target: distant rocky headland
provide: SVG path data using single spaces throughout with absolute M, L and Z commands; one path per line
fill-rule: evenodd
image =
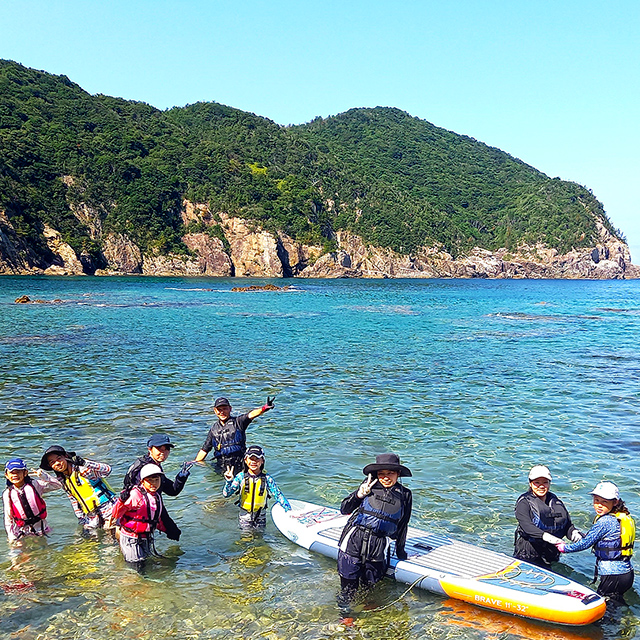
M 15 62 L 0 60 L 0 274 L 357 278 L 640 278 L 622 233 L 613 227 L 600 203 L 586 187 L 547 176 L 509 154 L 391 108 L 358 109 L 298 126 L 283 127 L 256 115 L 214 103 L 203 103 L 162 111 L 148 105 L 101 95 L 91 96 L 65 77 L 28 69 Z
M 600 236 L 595 246 L 562 253 L 542 245 L 522 245 L 512 252 L 504 248 L 492 251 L 477 247 L 456 259 L 440 247 L 425 247 L 413 255 L 402 255 L 392 250 L 368 245 L 359 237 L 347 231 L 336 231 L 336 251 L 325 252 L 322 246 L 297 242 L 283 232 L 273 233 L 255 226 L 255 222 L 219 214 L 220 222 L 213 223 L 206 205 L 198 205 L 185 201 L 182 213 L 186 225 L 196 220 L 216 225 L 216 235 L 206 232 L 184 234 L 183 241 L 192 251 L 193 255 L 146 253 L 125 235 L 111 233 L 102 238 L 106 266 L 92 271 L 85 255 L 78 256 L 70 245 L 63 241 L 59 232 L 49 227 L 44 230 L 51 256 L 50 264 L 45 265 L 15 233 L 5 215 L 0 212 L 0 274 L 84 275 L 91 273 L 101 276 L 118 275 L 249 277 L 372 278 L 568 278 L 611 279 L 640 277 L 639 268 L 631 264 L 628 246 L 599 224 Z

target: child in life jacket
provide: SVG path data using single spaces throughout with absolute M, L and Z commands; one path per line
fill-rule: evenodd
M 556 546 L 561 553 L 572 553 L 592 547 L 596 557 L 595 578 L 600 577 L 597 593 L 615 602 L 624 604 L 624 593 L 632 587 L 634 579 L 634 572 L 631 561 L 635 537 L 635 524 L 619 495 L 618 487 L 613 482 L 601 482 L 592 490 L 594 510 L 596 514 L 595 522 L 582 540 L 568 544 L 560 542 Z
M 87 529 L 110 528 L 110 518 L 112 509 L 116 499 L 115 493 L 103 479 L 111 473 L 111 466 L 106 464 L 84 459 L 58 445 L 54 445 L 46 450 L 41 460 L 40 468 L 49 471 L 53 470 L 68 496 L 79 522 Z
M 126 501 L 118 500 L 113 510 L 113 518 L 119 521 L 119 542 L 122 553 L 127 562 L 140 566 L 154 551 L 153 536 L 156 530 L 166 532 L 161 519 L 163 508 L 163 501 L 159 491 L 164 474 L 158 465 L 150 463 L 143 466 L 140 471 L 140 483 L 131 488 L 129 496 Z
M 228 466 L 224 474 L 225 482 L 222 492 L 225 498 L 240 492 L 239 507 L 240 505 L 239 524 L 241 529 L 264 529 L 266 525 L 267 498 L 272 497 L 287 511 L 291 510 L 291 506 L 271 476 L 264 472 L 265 457 L 262 447 L 253 445 L 247 448 L 244 458 L 244 469 L 234 477 L 232 468 Z
M 47 512 L 45 503 L 42 494 L 62 487 L 61 483 L 55 478 L 38 469 L 35 478 L 30 477 L 27 467 L 23 460 L 19 458 L 12 458 L 5 464 L 5 476 L 7 480 L 7 487 L 2 495 L 4 511 L 4 522 L 9 542 L 14 543 L 27 536 L 46 536 L 51 532 L 46 520 Z

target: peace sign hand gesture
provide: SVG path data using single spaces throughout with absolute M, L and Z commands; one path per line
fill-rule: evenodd
M 367 479 L 362 483 L 357 492 L 357 497 L 361 499 L 370 494 L 373 485 L 377 482 L 377 478 L 374 479 L 370 473 Z
M 228 465 L 223 475 L 226 481 L 232 481 L 234 478 L 233 467 L 229 465 Z

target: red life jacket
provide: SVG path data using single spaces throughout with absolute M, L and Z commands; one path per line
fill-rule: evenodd
M 31 479 L 27 476 L 21 492 L 14 486 L 9 487 L 9 494 L 11 510 L 11 514 L 15 522 L 19 527 L 32 526 L 41 522 L 46 518 L 47 514 L 45 502 L 33 485 Z
M 156 529 L 163 507 L 161 498 L 158 493 L 151 493 L 141 490 L 137 485 L 131 489 L 131 496 L 136 502 L 143 501 L 133 511 L 129 511 L 120 517 L 120 525 L 127 533 L 139 535 L 152 533 Z

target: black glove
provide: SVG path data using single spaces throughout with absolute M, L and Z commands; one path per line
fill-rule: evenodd
M 265 412 L 274 408 L 274 402 L 276 397 L 275 396 L 272 398 L 268 396 L 267 399 L 266 403 L 262 406 L 262 411 Z
M 85 465 L 85 460 L 79 456 L 76 456 L 71 459 L 71 461 L 74 465 L 79 467 Z
M 121 491 L 120 496 L 120 500 L 121 498 L 122 502 L 126 502 L 130 496 L 131 490 L 131 488 L 125 488 Z
M 176 477 L 177 480 L 182 480 L 182 479 L 186 480 L 189 476 L 190 474 L 190 470 L 194 463 L 185 461 L 182 466 Z

